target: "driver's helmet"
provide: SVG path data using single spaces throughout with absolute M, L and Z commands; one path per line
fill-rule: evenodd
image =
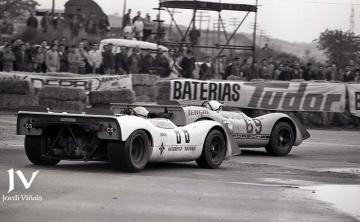
M 136 116 L 143 117 L 143 118 L 147 118 L 149 113 L 149 111 L 144 107 L 137 107 L 133 109 L 135 117 Z
M 207 103 L 205 107 L 213 111 L 222 111 L 222 109 L 224 105 L 217 101 L 211 101 L 207 102 Z

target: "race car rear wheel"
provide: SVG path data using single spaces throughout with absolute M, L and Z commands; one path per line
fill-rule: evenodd
M 202 153 L 199 159 L 195 160 L 200 167 L 204 168 L 215 169 L 219 167 L 223 161 L 225 157 L 226 153 L 226 142 L 224 137 L 222 133 L 218 130 L 214 129 L 215 130 L 210 131 L 205 140 L 205 141 Z
M 289 154 L 294 144 L 295 140 L 295 135 L 293 130 L 289 123 L 285 122 L 280 122 L 275 125 L 275 126 L 272 131 L 269 144 L 265 147 L 266 151 L 271 155 L 276 156 L 285 156 Z
M 126 142 L 118 142 L 120 141 L 113 142 L 109 142 L 108 152 L 108 156 L 110 161 L 115 168 L 129 172 L 137 172 L 143 170 L 147 164 L 150 156 L 150 142 L 148 137 L 145 132 L 141 130 L 137 130 L 130 135 Z
M 44 156 L 46 152 L 48 149 L 48 138 L 46 135 L 36 136 L 31 136 L 27 135 L 26 137 L 25 135 L 25 152 L 29 160 L 34 164 L 38 165 L 53 166 L 59 163 L 61 161 L 54 159 L 50 159 Z

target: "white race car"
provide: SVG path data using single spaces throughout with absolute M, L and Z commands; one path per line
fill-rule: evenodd
M 205 120 L 212 120 L 216 121 L 229 131 L 236 144 L 233 148 L 234 150 L 240 148 L 255 148 L 264 147 L 269 154 L 276 156 L 286 156 L 294 146 L 299 146 L 302 142 L 310 137 L 310 135 L 306 129 L 294 115 L 289 115 L 282 113 L 273 113 L 254 118 L 250 118 L 244 112 L 231 112 L 222 110 L 223 106 L 222 104 L 216 101 L 209 101 L 211 102 L 206 102 L 201 106 L 165 106 L 149 105 L 145 107 L 153 112 L 159 112 L 164 109 L 173 114 L 171 119 L 176 125 L 180 126 Z M 115 113 L 129 106 L 124 104 L 113 104 L 112 109 Z
M 17 126 L 17 135 L 25 135 L 25 149 L 27 157 L 32 163 L 40 165 L 55 165 L 62 160 L 109 161 L 117 168 L 130 172 L 140 171 L 150 162 L 165 162 L 196 161 L 199 166 L 206 168 L 218 168 L 222 162 L 233 154 L 232 147 L 235 143 L 228 135 L 227 130 L 220 124 L 215 121 L 203 121 L 190 124 L 179 128 L 167 118 L 156 117 L 148 118 L 147 110 L 141 107 L 133 109 L 126 109 L 125 113 L 114 115 L 110 113 L 99 114 L 99 110 L 92 112 L 98 114 L 85 113 L 81 114 L 59 113 L 44 111 L 22 111 L 18 113 Z

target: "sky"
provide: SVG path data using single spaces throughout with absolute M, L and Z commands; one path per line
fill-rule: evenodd
M 360 35 L 360 0 L 259 0 L 258 27 L 258 33 L 273 38 L 281 39 L 293 42 L 311 42 L 319 37 L 319 34 L 326 29 L 341 29 L 345 31 L 349 30 L 350 26 L 350 17 L 352 3 L 355 8 L 355 32 Z M 159 0 L 127 0 L 127 8 L 131 8 L 133 11 L 132 15 L 134 16 L 139 9 L 143 14 L 148 13 L 154 18 L 157 13 L 153 8 L 158 7 Z M 106 14 L 112 14 L 117 13 L 122 16 L 124 0 L 93 0 L 101 6 Z M 227 30 L 232 32 L 233 28 L 230 24 L 234 20 L 238 20 L 244 18 L 244 12 L 236 12 L 226 11 L 221 15 L 225 21 Z M 175 18 L 179 24 L 186 25 L 191 21 L 191 10 L 183 10 L 175 9 L 180 13 L 176 13 Z M 252 33 L 251 28 L 254 23 L 254 13 L 246 19 L 244 25 L 238 30 L 242 32 Z M 255 4 L 255 0 L 222 0 L 223 3 L 228 3 Z M 40 8 L 51 8 L 52 0 L 36 0 L 40 3 Z M 209 25 L 213 29 L 213 24 L 218 18 L 218 14 L 211 12 L 206 12 L 205 15 L 210 16 L 211 22 Z M 63 9 L 67 0 L 55 0 L 55 9 Z M 166 12 L 162 12 L 162 18 L 170 24 L 170 18 Z M 203 28 L 208 26 L 207 22 L 203 22 Z M 208 0 L 207 1 L 217 2 L 220 0 Z

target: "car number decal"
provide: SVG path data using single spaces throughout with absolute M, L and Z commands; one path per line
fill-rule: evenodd
M 185 143 L 190 143 L 190 135 L 188 131 L 184 129 L 181 130 L 184 132 L 185 138 Z M 181 144 L 181 135 L 179 131 L 175 130 L 174 131 L 176 135 L 177 140 L 177 144 Z
M 245 118 L 244 121 L 246 125 L 246 129 L 248 134 L 250 134 L 254 133 L 254 130 L 256 134 L 261 134 L 263 126 L 262 127 L 262 123 L 261 121 L 257 119 L 253 119 L 253 121 L 250 120 Z M 254 122 L 254 126 L 253 124 Z
M 176 130 L 174 130 L 175 134 L 176 134 L 177 144 L 181 144 L 181 134 Z

